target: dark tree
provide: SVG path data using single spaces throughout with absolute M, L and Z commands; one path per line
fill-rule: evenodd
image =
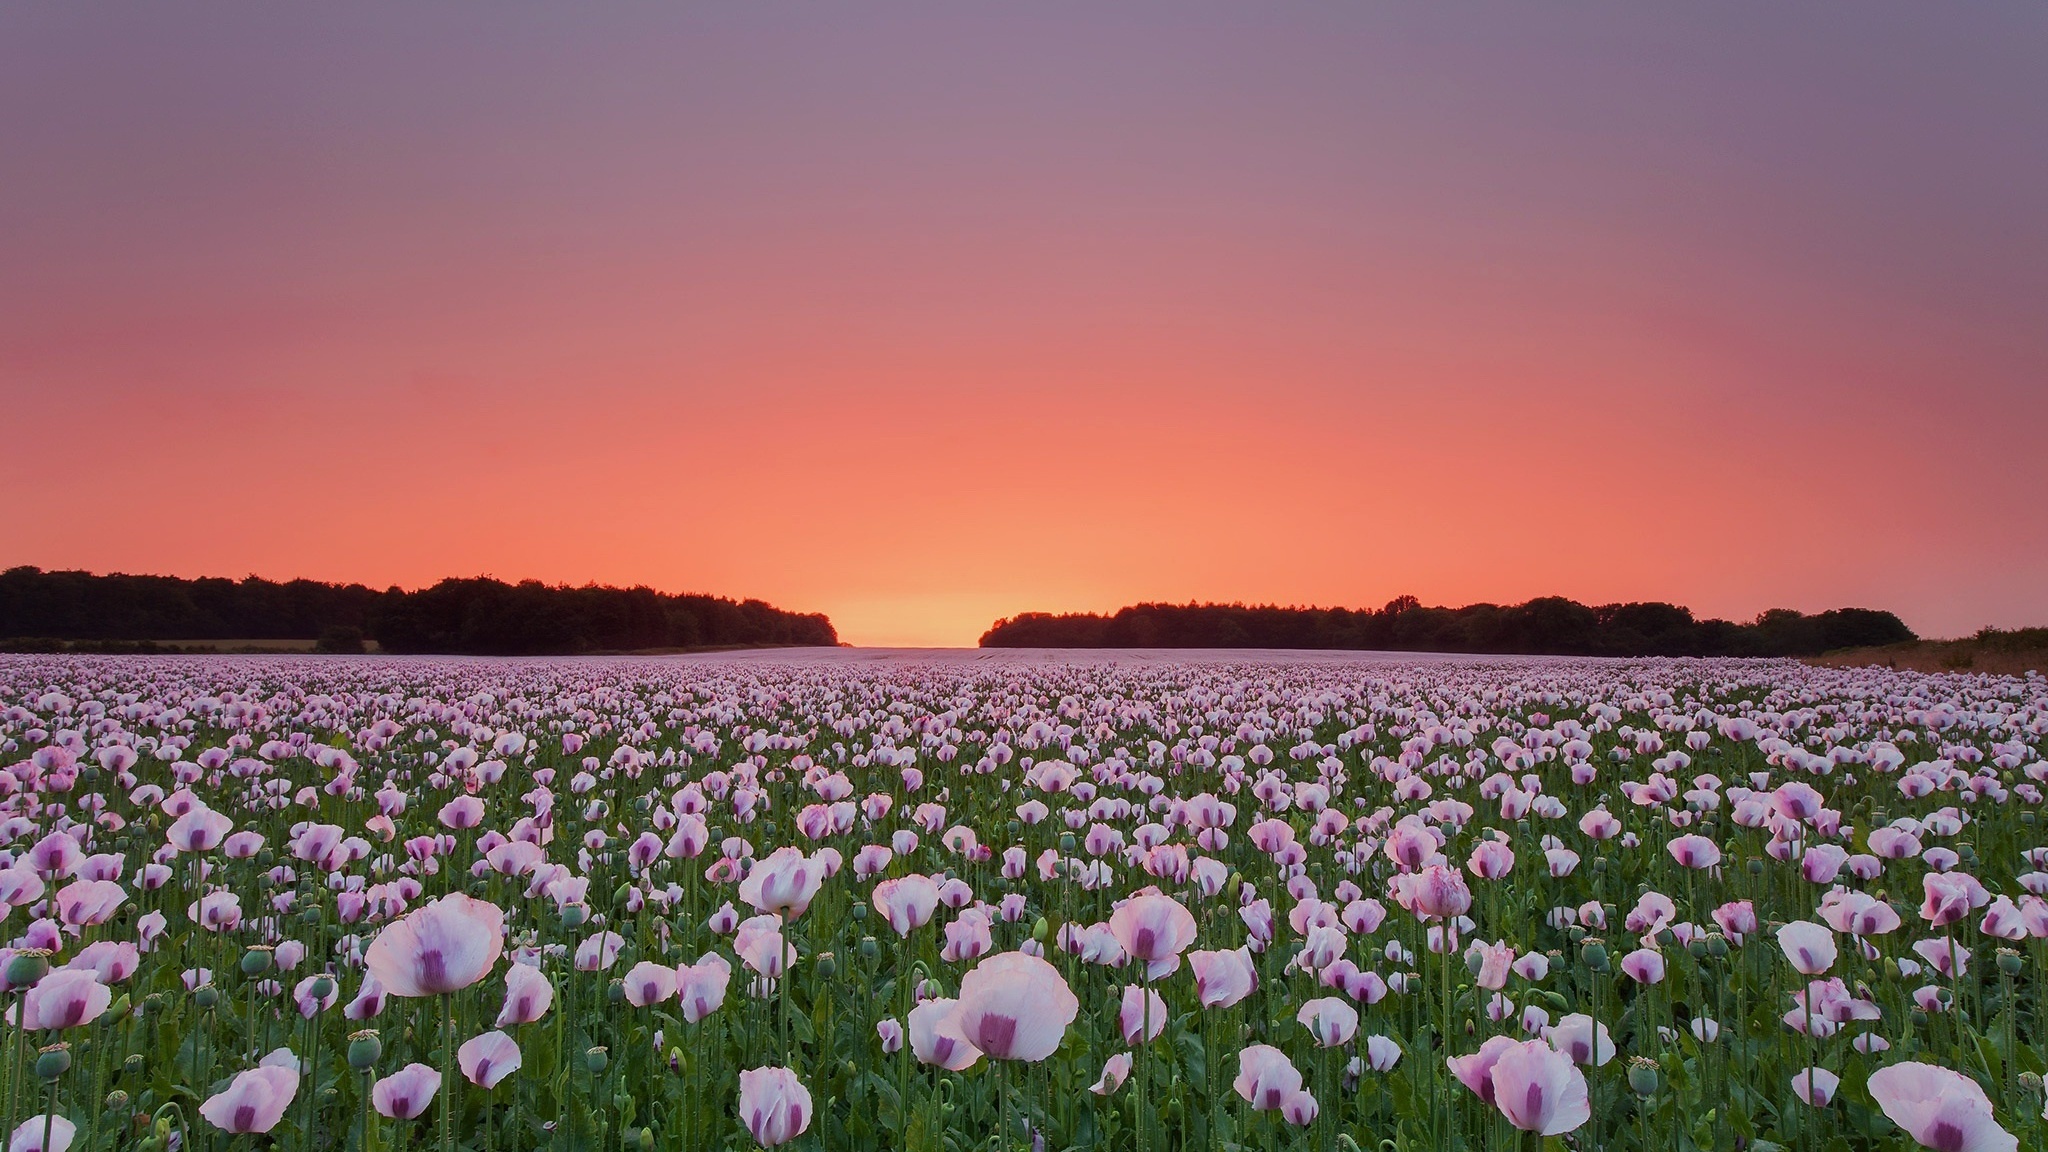
M 1424 606 L 1413 596 L 1401 596 L 1377 611 L 1222 604 L 1138 604 L 1108 615 L 1028 613 L 999 621 L 979 640 L 983 647 L 1099 647 L 1359 649 L 1553 655 L 1664 656 L 1699 655 L 1791 656 L 1915 639 L 1914 634 L 1893 613 L 1855 608 L 1833 610 L 1812 616 L 1777 608 L 1746 624 L 1697 619 L 1685 607 L 1655 602 L 1587 606 L 1562 597 L 1543 597 L 1517 605 L 1475 604 L 1456 609 Z
M 837 644 L 836 632 L 824 615 L 789 613 L 757 600 L 737 601 L 704 595 L 670 595 L 647 588 L 549 586 L 532 580 L 514 585 L 488 578 L 449 579 L 416 592 L 295 580 L 287 582 L 95 574 L 21 567 L 0 572 L 0 636 L 132 645 L 141 641 L 318 638 L 318 651 L 360 651 L 366 637 L 391 652 L 524 655 L 721 646 Z

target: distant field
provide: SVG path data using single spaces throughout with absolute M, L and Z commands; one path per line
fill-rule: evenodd
M 1923 640 L 1883 646 L 1847 649 L 1808 659 L 1807 663 L 1830 667 L 1882 666 L 1926 672 L 1971 672 L 2017 676 L 2030 671 L 2048 672 L 2048 627 L 2008 631 L 1987 630 L 1975 637 L 1956 640 Z
M 316 640 L 310 639 L 231 638 L 225 639 L 78 640 L 69 640 L 29 637 L 0 639 L 0 652 L 35 653 L 75 652 L 85 654 L 219 654 L 252 653 L 308 654 L 316 651 Z M 376 642 L 365 640 L 364 645 L 366 652 L 379 651 Z
M 223 652 L 251 650 L 286 652 L 313 652 L 316 641 L 310 638 L 302 639 L 232 639 L 210 640 L 158 640 L 154 642 L 166 648 L 190 649 L 209 648 Z

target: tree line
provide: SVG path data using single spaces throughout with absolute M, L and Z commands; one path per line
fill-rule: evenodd
M 788 612 L 760 601 L 660 592 L 645 587 L 557 586 L 529 580 L 514 584 L 490 578 L 451 578 L 418 590 L 299 580 L 200 578 L 52 571 L 26 566 L 0 571 L 0 637 L 14 638 L 9 647 L 38 647 L 37 640 L 90 642 L 105 650 L 122 642 L 317 639 L 326 651 L 360 650 L 367 639 L 389 652 L 495 655 L 544 655 L 670 648 L 776 645 L 836 645 L 837 634 L 826 615 Z
M 1206 603 L 1133 605 L 1108 615 L 1031 613 L 999 620 L 979 639 L 982 647 L 1349 649 L 1504 654 L 1619 656 L 1795 656 L 1914 640 L 1917 636 L 1892 612 L 1845 607 L 1812 615 L 1776 608 L 1747 623 L 1697 618 L 1686 607 L 1656 602 L 1588 606 L 1566 598 L 1546 597 L 1508 606 L 1480 603 L 1457 608 L 1424 606 L 1413 596 L 1402 596 L 1379 610 Z

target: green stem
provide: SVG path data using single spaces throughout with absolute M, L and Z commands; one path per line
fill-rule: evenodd
M 442 1056 L 443 1060 L 443 1079 L 439 1117 L 441 1152 L 452 1152 L 453 1144 L 451 1125 L 451 1103 L 455 1088 L 455 1054 L 452 997 L 446 994 L 442 998 L 442 1008 L 444 1043 Z

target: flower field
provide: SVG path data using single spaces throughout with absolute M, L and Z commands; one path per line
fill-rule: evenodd
M 2048 833 L 2039 824 L 2048 745 L 2048 681 L 1742 661 L 973 655 L 876 657 L 834 652 L 636 660 L 0 657 L 0 995 L 8 1149 L 34 1149 L 974 1149 L 1603 1149 L 2005 1152 L 2048 1147 Z

